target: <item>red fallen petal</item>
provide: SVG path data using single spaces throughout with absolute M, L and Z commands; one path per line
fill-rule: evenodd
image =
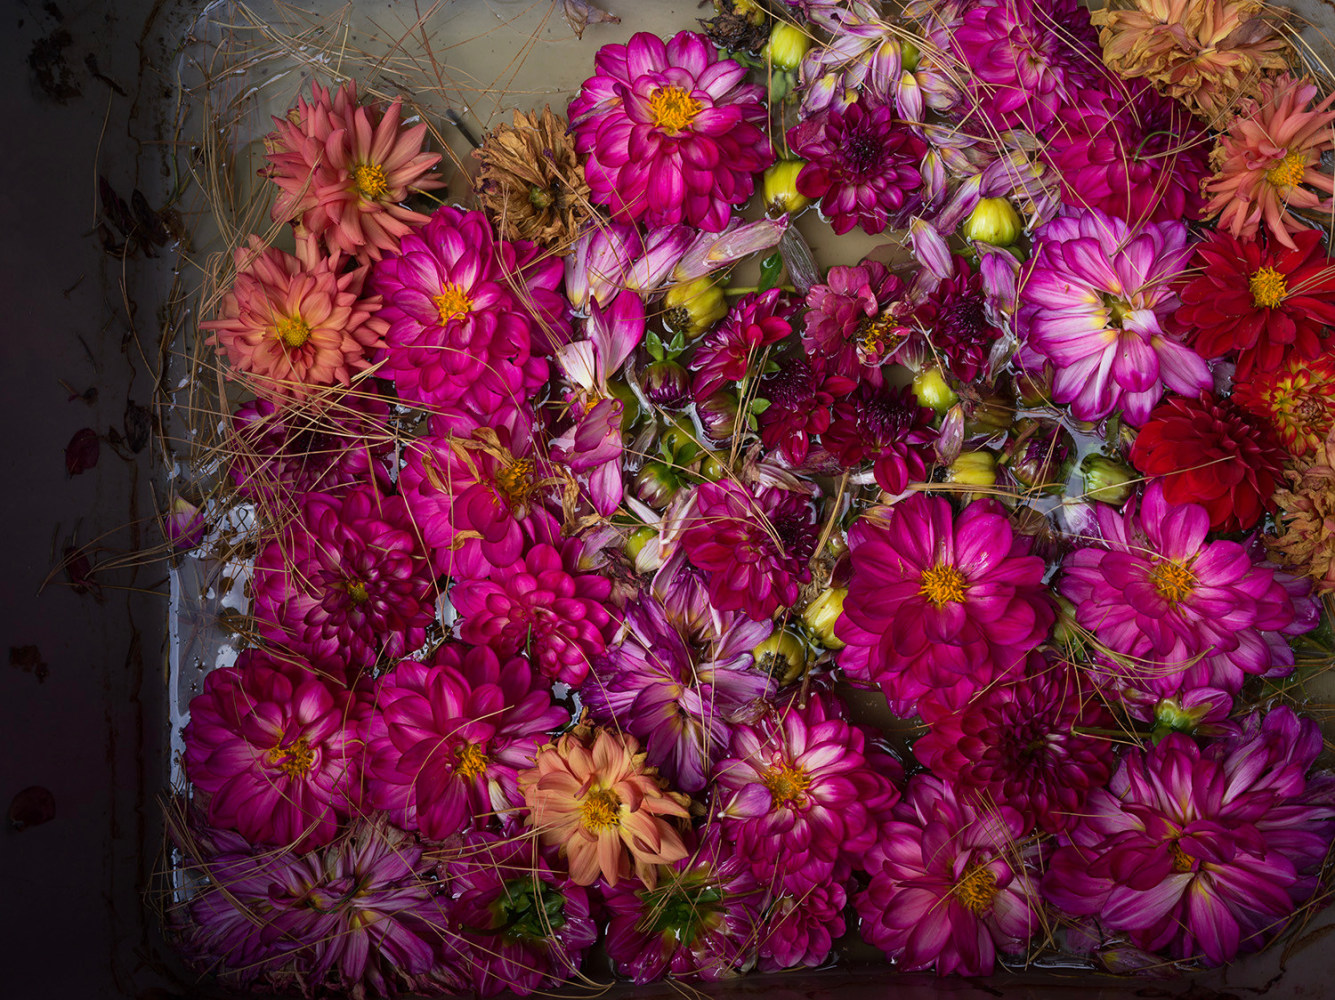
M 71 476 L 78 475 L 96 466 L 100 455 L 100 438 L 93 429 L 85 427 L 74 433 L 65 450 L 65 462 L 67 474 Z

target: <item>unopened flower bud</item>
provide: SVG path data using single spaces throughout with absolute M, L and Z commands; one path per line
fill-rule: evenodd
M 669 409 L 681 409 L 689 403 L 689 375 L 683 366 L 672 360 L 655 361 L 647 366 L 641 376 L 641 386 L 647 399 L 657 406 Z
M 1084 647 L 1087 634 L 1077 623 L 1075 605 L 1066 597 L 1053 593 L 1053 597 L 1057 606 L 1057 613 L 1052 633 L 1052 641 L 1069 658 L 1074 658 Z
M 949 385 L 940 368 L 935 367 L 925 369 L 916 376 L 912 383 L 912 390 L 920 405 L 928 407 L 939 413 L 944 413 L 958 402 L 959 398 Z
M 1015 420 L 1016 410 L 1013 396 L 1008 395 L 989 394 L 976 403 L 966 414 L 964 428 L 966 435 L 990 435 L 1009 430 Z
M 637 561 L 645 546 L 651 541 L 658 537 L 658 532 L 655 528 L 645 525 L 630 534 L 624 544 L 624 549 L 627 555 L 633 562 Z
M 901 62 L 903 70 L 910 72 L 916 71 L 921 55 L 919 48 L 910 40 L 901 37 L 899 41 L 901 52 Z
M 1127 500 L 1133 491 L 1134 474 L 1127 466 L 1105 455 L 1093 453 L 1086 456 L 1080 467 L 1084 482 L 1085 499 L 1119 506 Z
M 776 20 L 764 52 L 773 66 L 783 70 L 794 71 L 798 69 L 805 54 L 812 44 L 812 40 L 803 30 L 792 24 Z
M 806 208 L 810 203 L 810 199 L 799 193 L 796 187 L 796 180 L 805 164 L 803 160 L 780 160 L 765 170 L 763 177 L 763 197 L 767 207 L 781 213 L 795 214 Z
M 719 390 L 697 404 L 697 415 L 703 428 L 710 439 L 720 444 L 729 442 L 738 429 L 738 401 L 735 394 L 726 390 Z
M 1052 390 L 1053 370 L 1050 363 L 1045 363 L 1042 369 L 1019 372 L 1015 377 L 1015 384 L 1021 403 L 1026 407 L 1034 408 L 1052 405 Z
M 645 463 L 635 477 L 633 483 L 633 489 L 635 497 L 653 509 L 660 510 L 666 508 L 678 491 L 681 484 L 677 476 L 666 464 L 656 461 L 650 461 Z
M 996 463 L 994 455 L 988 450 L 962 453 L 945 471 L 945 481 L 965 485 L 980 487 L 990 487 L 996 483 Z
M 802 620 L 809 630 L 814 639 L 827 649 L 842 649 L 846 644 L 835 636 L 835 625 L 842 614 L 844 601 L 848 592 L 847 588 L 831 587 L 824 590 L 809 603 L 802 613 Z
M 198 507 L 177 496 L 174 500 L 171 510 L 164 519 L 164 531 L 174 550 L 178 552 L 186 552 L 200 545 L 207 533 L 207 526 L 203 511 Z
M 806 666 L 807 658 L 806 648 L 800 639 L 787 630 L 777 630 L 752 650 L 757 666 L 776 680 L 780 686 L 792 683 L 801 678 Z
M 717 482 L 728 476 L 728 470 L 714 453 L 710 452 L 705 454 L 700 466 L 699 473 L 703 479 L 713 482 Z
M 963 224 L 962 233 L 968 239 L 1005 247 L 1015 242 L 1022 229 L 1020 217 L 1007 198 L 982 198 Z
M 1072 437 L 1062 426 L 1052 421 L 1029 418 L 1025 418 L 1017 422 L 1002 454 L 1001 461 L 1009 467 L 1013 476 L 1023 486 L 1053 495 L 1063 493 L 1074 462 L 1077 447 Z
M 711 279 L 706 277 L 672 285 L 668 288 L 663 301 L 665 309 L 664 324 L 671 332 L 681 332 L 690 337 L 697 337 L 723 318 L 729 310 L 724 293 Z
M 674 468 L 680 468 L 693 461 L 701 449 L 699 439 L 689 421 L 680 417 L 677 421 L 670 423 L 662 432 L 659 437 L 660 450 Z

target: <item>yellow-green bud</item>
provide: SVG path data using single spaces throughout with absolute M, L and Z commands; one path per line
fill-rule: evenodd
M 803 57 L 812 44 L 811 38 L 802 30 L 796 26 L 782 21 L 777 21 L 772 29 L 765 52 L 773 66 L 785 70 L 796 70 L 800 65 Z
M 960 454 L 946 470 L 945 479 L 949 482 L 979 487 L 989 487 L 996 484 L 996 463 L 994 454 L 989 451 L 975 451 Z
M 918 66 L 921 54 L 919 48 L 911 41 L 907 39 L 900 39 L 902 69 L 907 72 L 913 73 Z
M 912 383 L 912 390 L 920 405 L 929 407 L 939 413 L 944 413 L 958 402 L 959 398 L 949 385 L 939 367 L 925 369 L 916 376 Z
M 982 198 L 962 227 L 963 235 L 968 239 L 987 243 L 1000 247 L 1010 246 L 1018 237 L 1021 230 L 1021 219 L 1007 198 Z
M 624 544 L 624 550 L 633 562 L 638 558 L 645 545 L 658 536 L 658 531 L 654 528 L 646 525 L 631 533 L 627 538 Z
M 763 195 L 766 206 L 781 213 L 795 214 L 806 208 L 810 203 L 810 199 L 799 193 L 796 187 L 796 179 L 805 164 L 803 160 L 780 160 L 765 170 L 763 177 Z
M 724 292 L 707 276 L 690 281 L 669 286 L 664 298 L 665 313 L 664 322 L 672 332 L 682 331 L 687 337 L 697 337 L 723 318 L 729 312 Z
M 778 630 L 752 650 L 758 667 L 775 678 L 781 686 L 792 683 L 801 678 L 806 666 L 807 658 L 807 650 L 800 639 L 787 630 Z
M 1058 611 L 1052 633 L 1052 641 L 1069 657 L 1075 657 L 1084 647 L 1087 633 L 1077 624 L 1075 605 L 1068 599 L 1058 594 L 1053 594 L 1054 599 L 1058 607 Z
M 700 466 L 700 473 L 701 477 L 711 482 L 717 482 L 728 476 L 728 470 L 713 452 L 706 452 Z
M 837 638 L 834 631 L 835 625 L 842 613 L 844 601 L 848 592 L 847 588 L 827 588 L 809 603 L 802 613 L 802 620 L 816 641 L 826 648 L 836 650 L 844 647 L 845 643 Z
M 1086 456 L 1080 467 L 1084 479 L 1085 499 L 1119 506 L 1127 500 L 1131 493 L 1134 474 L 1124 465 L 1107 456 L 1095 453 Z

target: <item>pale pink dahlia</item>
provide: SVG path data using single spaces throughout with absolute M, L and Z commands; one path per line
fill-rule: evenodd
M 569 712 L 552 704 L 549 686 L 539 681 L 530 665 L 518 656 L 502 663 L 489 648 L 442 645 L 426 663 L 405 660 L 377 681 L 374 713 L 363 728 L 367 745 L 366 786 L 370 804 L 388 811 L 396 825 L 420 832 L 426 839 L 441 840 L 472 824 L 488 825 L 522 805 L 517 773 L 530 766 L 537 748 L 547 740 L 549 733 L 569 721 Z
M 360 698 L 295 663 L 282 661 L 256 649 L 242 652 L 236 666 L 215 669 L 206 676 L 202 692 L 190 701 L 190 722 L 183 731 L 185 772 L 206 805 L 208 820 L 213 826 L 235 828 L 250 842 L 309 848 L 333 841 L 339 820 L 353 814 L 360 798 L 358 761 L 366 706 Z
M 1081 420 L 1098 420 L 1121 408 L 1125 421 L 1136 426 L 1143 424 L 1166 388 L 1190 396 L 1213 387 L 1206 361 L 1167 332 L 1165 320 L 1180 304 L 1171 283 L 1182 272 L 1188 253 L 1185 225 L 1180 222 L 1149 223 L 1133 230 L 1124 222 L 1094 209 L 1051 221 L 1037 231 L 1038 249 L 1022 275 L 1016 326 L 1025 351 L 1021 358 L 1028 367 L 1038 368 L 1045 359 L 1054 365 L 1053 401 L 1071 404 L 1072 413 Z
M 349 385 L 353 373 L 369 367 L 368 351 L 383 345 L 382 336 L 389 326 L 380 314 L 381 297 L 362 294 L 367 268 L 344 271 L 337 255 L 307 263 L 274 247 L 267 247 L 253 235 L 246 247 L 235 250 L 237 275 L 219 307 L 218 318 L 201 322 L 199 328 L 212 331 L 209 342 L 221 346 L 233 368 L 263 380 L 263 387 L 272 392 L 300 397 L 308 395 L 312 386 Z
M 907 971 L 935 969 L 938 974 L 988 975 L 994 970 L 997 953 L 1023 956 L 1040 924 L 1041 905 L 1037 890 L 1039 847 L 1026 839 L 1028 830 L 1020 815 L 1006 804 L 982 810 L 958 799 L 949 783 L 926 773 L 913 776 L 895 812 L 895 820 L 886 824 L 870 864 L 871 884 L 853 900 L 862 920 L 861 935 Z
M 309 493 L 302 499 L 300 517 L 261 549 L 254 566 L 255 616 L 261 636 L 312 656 L 338 656 L 353 668 L 372 666 L 379 657 L 397 658 L 422 646 L 428 625 L 435 620 L 437 591 L 417 529 L 401 497 L 384 497 L 373 487 L 358 487 L 341 496 Z
M 1147 487 L 1138 512 L 1132 504 L 1123 515 L 1104 503 L 1096 505 L 1100 538 L 1066 556 L 1060 592 L 1075 604 L 1076 621 L 1112 656 L 1103 665 L 1116 682 L 1161 698 L 1209 686 L 1236 696 L 1248 675 L 1281 676 L 1291 671 L 1294 659 L 1286 638 L 1312 629 L 1318 620 L 1318 608 L 1305 583 L 1257 560 L 1251 549 L 1237 542 L 1209 539 L 1210 519 L 1205 508 L 1195 504 L 1173 505 L 1165 499 L 1163 485 L 1157 481 Z
M 723 231 L 733 208 L 746 202 L 754 188 L 754 176 L 775 159 L 765 132 L 766 114 L 762 86 L 745 83 L 747 68 L 729 59 L 719 59 L 705 36 L 683 30 L 666 42 L 649 33 L 636 33 L 627 45 L 611 44 L 602 47 L 594 60 L 599 74 L 586 80 L 567 111 L 578 152 L 586 158 L 585 173 L 595 201 L 609 206 L 616 221 L 642 220 L 652 228 L 681 223 L 711 232 Z
M 611 630 L 611 619 L 606 606 L 611 592 L 611 580 L 599 574 L 571 572 L 562 550 L 544 542 L 533 545 L 515 565 L 496 568 L 489 577 L 456 581 L 450 598 L 463 620 L 459 632 L 465 642 L 490 646 L 504 657 L 526 652 L 545 677 L 578 686 L 588 674 L 590 658 L 602 653 Z M 573 555 L 568 542 L 564 550 Z
M 1173 732 L 1148 750 L 1130 750 L 1107 789 L 1094 792 L 1065 844 L 1055 852 L 1042 888 L 1047 900 L 1074 916 L 1093 916 L 1107 930 L 1126 932 L 1137 947 L 1150 951 L 1166 948 L 1176 959 L 1202 958 L 1213 966 L 1230 961 L 1242 950 L 1255 950 L 1281 930 L 1318 887 L 1318 874 L 1335 832 L 1335 784 L 1328 775 L 1307 779 L 1305 773 L 1322 747 L 1317 725 L 1282 707 L 1229 726 L 1227 736 L 1201 749 L 1190 737 Z
M 1001 507 L 992 501 L 974 501 L 956 518 L 947 499 L 916 493 L 890 508 L 882 508 L 856 522 L 849 534 L 852 561 L 850 583 L 835 634 L 848 645 L 839 655 L 840 666 L 857 678 L 878 682 L 899 716 L 912 716 L 920 699 L 927 697 L 948 708 L 960 707 L 986 685 L 1022 669 L 1026 654 L 1044 640 L 1055 616 L 1044 578 L 1046 567 L 1042 559 L 1029 553 L 1030 539 L 1015 534 Z

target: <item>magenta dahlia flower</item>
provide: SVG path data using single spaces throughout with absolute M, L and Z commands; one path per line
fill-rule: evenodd
M 245 650 L 235 666 L 215 669 L 205 677 L 203 690 L 190 701 L 190 721 L 183 733 L 185 770 L 197 793 L 206 800 L 208 821 L 215 826 L 237 829 L 249 842 L 311 848 L 332 842 L 340 819 L 352 815 L 359 802 L 359 760 L 366 707 L 362 699 L 296 663 L 277 660 L 261 650 Z
M 682 223 L 715 233 L 725 229 L 733 207 L 745 203 L 753 192 L 755 175 L 775 159 L 765 132 L 766 110 L 762 86 L 745 83 L 747 68 L 731 60 L 717 58 L 712 44 L 702 35 L 684 30 L 666 42 L 650 33 L 636 33 L 626 45 L 603 45 L 594 60 L 599 74 L 586 80 L 569 106 L 568 115 L 577 150 L 585 160 L 585 174 L 595 201 L 609 206 L 617 222 L 643 221 L 651 228 Z
M 656 886 L 650 889 L 637 879 L 623 879 L 603 894 L 610 918 L 605 947 L 618 973 L 641 985 L 667 974 L 675 978 L 699 978 L 710 982 L 732 977 L 754 964 L 763 894 L 742 857 L 711 827 L 700 844 L 683 859 L 660 867 Z
M 772 633 L 769 621 L 755 622 L 739 614 L 723 614 L 717 634 L 701 639 L 685 636 L 669 620 L 662 605 L 646 595 L 624 609 L 624 639 L 609 651 L 580 691 L 583 702 L 597 720 L 610 723 L 641 739 L 649 760 L 674 787 L 691 794 L 704 791 L 712 764 L 727 744 L 731 723 L 756 711 L 757 704 L 774 696 L 775 682 L 755 665 L 752 651 Z
M 1207 686 L 1236 695 L 1248 675 L 1281 676 L 1291 671 L 1294 658 L 1286 638 L 1313 629 L 1320 614 L 1306 584 L 1258 561 L 1252 550 L 1237 542 L 1209 539 L 1209 513 L 1197 504 L 1174 505 L 1167 501 L 1160 481 L 1147 487 L 1138 512 L 1132 504 L 1122 516 L 1108 505 L 1096 504 L 1100 539 L 1070 553 L 1064 560 L 1060 592 L 1074 604 L 1076 621 L 1110 654 L 1102 665 L 1113 680 L 1162 699 Z
M 987 975 L 993 971 L 997 953 L 1023 955 L 1040 924 L 1041 905 L 1037 890 L 1039 846 L 1025 839 L 1029 830 L 1018 813 L 1005 804 L 983 810 L 957 798 L 951 785 L 936 776 L 923 773 L 913 776 L 895 810 L 895 820 L 886 824 L 870 864 L 871 885 L 854 898 L 863 937 L 908 972 L 933 968 L 940 974 Z
M 856 677 L 878 682 L 899 716 L 911 716 L 921 698 L 929 697 L 948 709 L 959 707 L 994 680 L 1022 669 L 1026 654 L 1044 640 L 1055 617 L 1044 578 L 1046 567 L 1042 559 L 1029 553 L 1030 539 L 1016 535 L 998 503 L 975 500 L 956 518 L 947 499 L 918 493 L 858 521 L 848 534 L 852 561 L 849 589 L 835 632 L 848 645 L 839 655 L 840 666 Z
M 495 816 L 501 819 L 524 802 L 517 783 L 518 772 L 531 766 L 536 748 L 570 719 L 566 710 L 552 704 L 549 686 L 538 679 L 529 663 L 518 656 L 502 663 L 489 647 L 461 648 L 450 644 L 439 647 L 427 663 L 406 660 L 377 680 L 375 712 L 365 725 L 367 798 L 375 807 L 386 809 L 396 824 L 432 840 L 441 840 L 475 823 L 486 824 Z
M 921 163 L 929 148 L 908 126 L 898 122 L 893 108 L 883 105 L 870 107 L 859 100 L 842 108 L 833 107 L 809 116 L 788 132 L 788 141 L 794 153 L 806 161 L 795 183 L 800 194 L 820 202 L 820 210 L 840 236 L 859 226 L 868 234 L 877 235 L 921 204 Z
M 1081 690 L 1079 671 L 1065 662 L 1050 662 L 1038 651 L 1030 653 L 1025 674 L 1012 681 L 991 685 L 956 711 L 944 711 L 928 700 L 922 704 L 923 717 L 930 729 L 912 745 L 915 757 L 935 774 L 952 784 L 959 796 L 985 804 L 1003 803 L 1015 809 L 1029 825 L 1056 834 L 1082 813 L 1087 795 L 1104 785 L 1113 771 L 1115 722 L 1094 690 Z
M 495 569 L 490 577 L 456 581 L 450 598 L 463 620 L 459 633 L 465 642 L 490 646 L 502 657 L 527 652 L 544 677 L 577 686 L 587 677 L 590 658 L 604 652 L 612 621 L 606 606 L 611 590 L 611 580 L 599 574 L 570 572 L 563 550 L 542 542 L 532 546 L 516 564 Z
M 763 919 L 764 932 L 758 947 L 758 967 L 763 973 L 795 968 L 813 968 L 824 964 L 830 956 L 834 941 L 845 933 L 846 926 L 843 913 L 847 900 L 847 891 L 841 883 L 835 882 L 826 885 L 813 886 L 798 893 L 786 894 L 769 906 Z
M 1054 364 L 1053 401 L 1071 404 L 1072 413 L 1081 420 L 1099 420 L 1120 408 L 1128 424 L 1143 424 L 1166 388 L 1190 396 L 1212 387 L 1213 381 L 1205 360 L 1165 331 L 1165 320 L 1179 305 L 1171 283 L 1182 271 L 1188 254 L 1185 225 L 1180 222 L 1149 223 L 1136 230 L 1096 209 L 1053 220 L 1037 230 L 1038 248 L 1022 276 L 1016 329 L 1026 350 L 1021 358 L 1028 367 L 1039 368 L 1044 359 Z
M 757 394 L 771 404 L 758 416 L 761 441 L 771 450 L 780 452 L 790 465 L 797 466 L 803 463 L 810 449 L 812 439 L 830 429 L 831 407 L 837 399 L 846 395 L 857 385 L 854 380 L 843 375 L 818 373 L 803 355 L 794 354 L 779 358 L 777 370 L 764 375 Z
M 255 616 L 261 636 L 313 657 L 337 656 L 354 668 L 372 666 L 381 655 L 395 659 L 422 646 L 428 625 L 435 621 L 437 593 L 418 532 L 401 497 L 385 497 L 372 487 L 357 487 L 340 496 L 309 494 L 302 498 L 300 518 L 261 549 L 254 566 Z
M 697 373 L 692 384 L 692 393 L 698 403 L 718 390 L 743 379 L 757 364 L 764 348 L 782 340 L 792 332 L 791 317 L 794 311 L 792 304 L 782 298 L 778 288 L 757 294 L 753 293 L 740 297 L 718 328 L 704 337 L 696 347 L 689 367 Z
M 825 284 L 814 284 L 806 295 L 807 312 L 802 333 L 803 345 L 815 370 L 870 382 L 877 386 L 883 384 L 881 368 L 908 339 L 910 331 L 900 320 L 896 307 L 905 290 L 903 282 L 877 261 L 867 260 L 854 267 L 830 267 Z
M 563 270 L 559 257 L 536 258 L 534 245 L 497 240 L 484 213 L 441 206 L 425 226 L 403 239 L 399 255 L 379 261 L 373 272 L 372 285 L 385 301 L 380 317 L 388 322 L 381 375 L 394 380 L 401 399 L 415 404 L 452 410 L 471 410 L 484 417 L 500 403 L 527 397 L 549 377 L 549 363 L 536 355 L 569 337 L 559 332 L 566 321 L 566 303 L 558 290 Z
M 679 539 L 691 564 L 709 573 L 709 596 L 716 611 L 741 610 L 754 620 L 763 620 L 796 601 L 800 585 L 810 580 L 809 560 L 815 548 L 819 529 L 810 500 L 802 494 L 771 487 L 754 494 L 730 479 L 715 483 L 703 482 L 695 492 L 695 509 Z
M 533 839 L 503 839 L 491 834 L 475 831 L 465 835 L 458 856 L 447 866 L 456 898 L 451 911 L 466 943 L 467 973 L 477 994 L 486 997 L 509 991 L 522 995 L 553 987 L 578 974 L 585 954 L 599 934 L 591 915 L 589 893 L 564 873 L 553 870 L 548 854 L 539 850 Z
M 1231 961 L 1242 950 L 1254 950 L 1283 928 L 1296 909 L 1313 895 L 1335 826 L 1335 784 L 1328 775 L 1308 781 L 1304 775 L 1322 746 L 1317 726 L 1281 706 L 1260 720 L 1254 715 L 1203 750 L 1188 736 L 1173 732 L 1152 748 L 1129 750 L 1108 788 L 1092 794 L 1084 814 L 1069 831 L 1070 840 L 1054 853 L 1042 888 L 1051 903 L 1076 916 L 1094 916 L 1104 928 L 1127 933 L 1134 945 L 1151 952 L 1165 947 L 1177 959 L 1203 958 L 1213 966 Z
M 876 387 L 864 381 L 856 391 L 834 404 L 831 426 L 822 438 L 822 442 L 842 467 L 851 469 L 870 461 L 876 483 L 893 496 L 904 492 L 910 482 L 924 482 L 936 434 L 931 427 L 934 411 L 918 404 L 910 388 Z
M 966 260 L 956 255 L 952 257 L 952 270 L 950 276 L 939 281 L 914 308 L 909 322 L 925 343 L 926 352 L 964 383 L 972 382 L 987 370 L 991 348 L 1001 336 L 1001 330 L 990 320 L 983 271 L 974 272 Z

